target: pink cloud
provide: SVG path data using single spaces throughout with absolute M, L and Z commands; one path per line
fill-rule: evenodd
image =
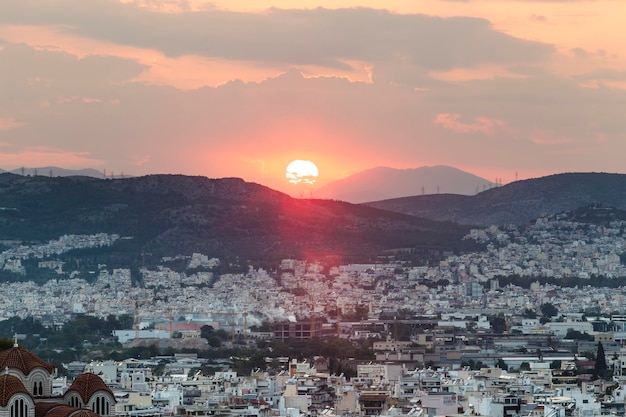
M 435 118 L 434 123 L 448 130 L 458 133 L 482 133 L 488 135 L 493 135 L 498 131 L 505 130 L 506 126 L 505 122 L 500 120 L 483 117 L 474 118 L 473 122 L 469 123 L 460 122 L 460 114 L 440 113 Z
M 566 136 L 560 135 L 556 132 L 545 130 L 536 130 L 531 133 L 530 139 L 533 143 L 540 145 L 560 145 L 567 144 L 575 142 L 572 138 Z
M 25 149 L 15 153 L 7 152 L 0 152 L 0 165 L 6 169 L 10 167 L 35 167 L 48 166 L 52 165 L 70 169 L 76 169 L 88 167 L 99 167 L 104 165 L 104 161 L 92 158 L 85 152 L 75 152 L 52 149 L 44 147 L 34 147 Z
M 21 126 L 22 126 L 22 124 L 17 122 L 14 118 L 8 117 L 10 118 L 0 118 L 0 130 L 10 130 L 15 129 Z
M 89 97 L 76 96 L 72 96 L 70 97 L 63 97 L 58 99 L 57 102 L 60 104 L 65 104 L 75 102 L 81 102 L 86 104 L 95 103 L 99 103 L 103 101 L 100 99 Z

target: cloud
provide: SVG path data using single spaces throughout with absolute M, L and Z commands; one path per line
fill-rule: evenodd
M 615 81 L 622 82 L 626 82 L 626 71 L 620 71 L 608 69 L 598 69 L 593 71 L 577 75 L 575 79 L 586 82 L 589 81 L 606 81 L 611 82 Z
M 37 96 L 50 102 L 65 101 L 79 97 L 87 101 L 97 101 L 110 96 L 113 87 L 126 83 L 138 76 L 147 68 L 137 63 L 132 60 L 109 56 L 90 56 L 80 59 L 70 54 L 59 51 L 38 50 L 30 46 L 10 44 L 0 51 L 0 57 L 3 63 L 0 67 L 0 79 L 4 85 L 3 98 L 7 105 L 29 102 L 32 96 Z
M 95 158 L 92 158 L 88 152 L 68 152 L 52 148 L 44 147 L 30 147 L 16 152 L 0 152 L 0 166 L 6 167 L 30 167 L 53 166 L 58 166 L 71 169 L 78 169 L 88 167 L 98 167 L 103 165 L 103 161 Z
M 130 174 L 166 172 L 221 176 L 239 176 L 266 184 L 275 177 L 284 182 L 284 166 L 290 159 L 305 158 L 319 163 L 321 177 L 336 172 L 354 171 L 389 160 L 389 165 L 410 167 L 425 163 L 444 163 L 462 167 L 470 154 L 475 164 L 499 164 L 521 168 L 518 161 L 522 155 L 534 155 L 524 164 L 557 168 L 563 161 L 555 161 L 536 149 L 556 140 L 563 151 L 582 144 L 596 144 L 594 137 L 606 138 L 597 152 L 605 152 L 596 161 L 580 153 L 567 163 L 586 165 L 622 166 L 620 136 L 626 127 L 621 111 L 626 105 L 625 92 L 615 89 L 581 89 L 578 80 L 554 76 L 545 71 L 525 71 L 523 78 L 492 78 L 468 80 L 461 83 L 430 79 L 425 72 L 418 81 L 426 88 L 418 92 L 408 86 L 386 83 L 375 73 L 373 83 L 362 83 L 336 77 L 306 77 L 295 69 L 261 82 L 231 82 L 219 86 L 187 91 L 129 81 L 143 68 L 115 57 L 98 57 L 98 65 L 57 52 L 12 45 L 0 53 L 1 62 L 22 61 L 22 71 L 0 66 L 0 79 L 8 92 L 0 97 L 0 107 L 24 125 L 2 135 L 2 141 L 12 143 L 14 151 L 0 160 L 0 165 L 22 166 L 26 164 L 22 155 L 44 145 L 59 152 L 38 152 L 79 166 L 92 166 Z M 260 174 L 258 165 L 250 162 L 263 160 L 264 168 Z M 69 159 L 67 155 L 81 156 L 80 164 Z M 535 132 L 551 132 L 541 136 Z
M 545 130 L 537 130 L 533 132 L 532 131 L 530 139 L 535 143 L 541 145 L 560 145 L 573 143 L 576 141 L 570 137 L 562 136 L 557 132 L 553 132 Z
M 526 3 L 553 4 L 557 4 L 564 3 L 562 4 L 573 3 L 583 3 L 587 2 L 592 3 L 596 2 L 598 0 L 439 0 L 442 1 L 453 1 L 451 2 L 461 1 L 470 3 L 473 2 L 500 2 L 505 1 L 519 3 Z M 613 0 L 617 2 L 621 0 Z
M 547 17 L 543 15 L 532 14 L 530 17 L 530 20 L 538 22 L 545 22 L 547 21 Z
M 264 13 L 243 13 L 211 9 L 203 11 L 181 11 L 177 13 L 163 13 L 131 3 L 124 4 L 112 1 L 96 0 L 86 3 L 80 0 L 61 0 L 43 3 L 31 0 L 6 0 L 0 3 L 0 23 L 19 25 L 55 25 L 70 34 L 131 46 L 161 51 L 168 56 L 194 55 L 232 60 L 241 60 L 276 65 L 309 65 L 347 70 L 351 69 L 347 61 L 378 62 L 406 60 L 416 66 L 430 69 L 445 70 L 460 66 L 472 66 L 484 63 L 511 63 L 541 61 L 554 52 L 552 46 L 537 42 L 518 39 L 495 30 L 487 20 L 468 17 L 442 18 L 418 14 L 404 15 L 366 8 L 297 10 L 270 9 Z
M 10 130 L 15 129 L 21 126 L 22 124 L 16 121 L 14 118 L 10 117 L 6 117 L 4 118 L 0 117 L 0 130 Z
M 464 123 L 460 121 L 460 115 L 457 114 L 441 113 L 436 115 L 434 123 L 454 132 L 467 134 L 474 133 L 482 133 L 488 135 L 494 135 L 497 131 L 505 130 L 505 122 L 499 120 L 491 119 L 484 117 L 477 117 L 470 123 Z

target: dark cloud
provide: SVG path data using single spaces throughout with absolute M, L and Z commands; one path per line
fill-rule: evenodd
M 605 69 L 599 69 L 594 71 L 581 74 L 574 78 L 584 82 L 589 81 L 622 82 L 626 82 L 626 71 L 620 71 Z
M 4 99 L 9 99 L 16 102 L 26 101 L 35 94 L 39 100 L 46 99 L 54 99 L 61 93 L 65 95 L 100 95 L 104 93 L 113 85 L 124 83 L 134 78 L 147 68 L 132 60 L 115 57 L 95 56 L 90 56 L 80 59 L 67 53 L 58 51 L 39 50 L 23 45 L 7 45 L 0 53 L 0 61 L 4 63 L 0 67 L 0 79 L 4 86 L 3 93 Z
M 242 13 L 214 10 L 165 14 L 132 5 L 103 0 L 86 2 L 81 0 L 63 0 L 42 3 L 30 0 L 5 0 L 0 5 L 0 23 L 63 25 L 68 32 L 88 37 L 129 45 L 159 50 L 170 56 L 178 56 L 190 54 L 236 60 L 263 62 L 273 64 L 315 65 L 333 68 L 350 69 L 345 60 L 358 60 L 370 62 L 405 61 L 423 68 L 443 70 L 459 67 L 469 67 L 485 63 L 531 62 L 541 60 L 554 51 L 550 45 L 515 38 L 497 31 L 484 19 L 462 17 L 442 18 L 423 15 L 398 15 L 386 11 L 361 8 L 333 10 L 324 9 L 306 10 L 288 10 L 272 9 L 260 14 Z

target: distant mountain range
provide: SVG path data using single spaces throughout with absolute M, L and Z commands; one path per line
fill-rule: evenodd
M 361 203 L 409 196 L 438 194 L 442 193 L 468 195 L 478 193 L 494 186 L 491 182 L 485 179 L 452 167 L 440 165 L 438 166 L 427 166 L 411 169 L 399 169 L 384 167 L 378 167 L 359 172 L 346 178 L 329 183 L 313 192 L 315 198 L 335 199 L 355 203 Z
M 323 199 L 331 199 L 355 203 L 361 203 L 408 196 L 445 193 L 452 194 L 471 195 L 495 186 L 492 182 L 467 172 L 448 166 L 427 166 L 411 169 L 399 169 L 384 167 L 378 167 L 362 171 L 346 178 L 329 183 L 313 192 L 313 197 Z M 34 168 L 20 168 L 9 171 L 0 169 L 0 173 L 5 172 L 27 176 L 44 176 L 53 177 L 86 176 L 96 178 L 106 178 L 105 172 L 90 168 L 73 170 L 52 166 Z M 116 175 L 115 178 L 127 178 L 130 176 Z
M 20 175 L 31 176 L 45 176 L 54 177 L 58 176 L 62 177 L 73 176 L 87 176 L 97 178 L 102 178 L 105 176 L 103 172 L 90 168 L 74 170 L 61 168 L 53 166 L 47 166 L 49 167 L 29 168 L 20 168 L 9 171 L 0 169 L 0 173 L 7 172 Z
M 580 207 L 594 204 L 626 210 L 626 174 L 594 173 L 565 173 L 533 179 L 518 181 L 470 196 L 447 194 L 416 196 L 366 203 L 368 206 L 440 221 L 451 221 L 463 224 L 484 226 L 510 224 L 524 224 L 541 216 L 574 210 Z

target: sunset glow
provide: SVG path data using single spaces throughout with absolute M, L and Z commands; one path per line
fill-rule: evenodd
M 626 3 L 613 1 L 471 0 L 461 2 L 392 0 L 305 0 L 296 4 L 288 0 L 170 1 L 93 0 L 88 7 L 80 0 L 39 3 L 9 0 L 0 3 L 0 72 L 0 139 L 3 170 L 39 163 L 74 168 L 92 168 L 135 175 L 169 173 L 242 178 L 288 192 L 292 184 L 285 180 L 285 162 L 300 154 L 315 161 L 320 170 L 315 187 L 375 166 L 409 168 L 427 165 L 450 165 L 486 178 L 523 179 L 541 173 L 574 172 L 623 172 L 626 124 L 622 114 L 626 99 L 626 33 L 621 29 Z
M 304 160 L 294 160 L 288 164 L 285 175 L 288 181 L 293 184 L 307 184 L 311 185 L 315 183 L 319 174 L 318 168 L 312 161 Z

